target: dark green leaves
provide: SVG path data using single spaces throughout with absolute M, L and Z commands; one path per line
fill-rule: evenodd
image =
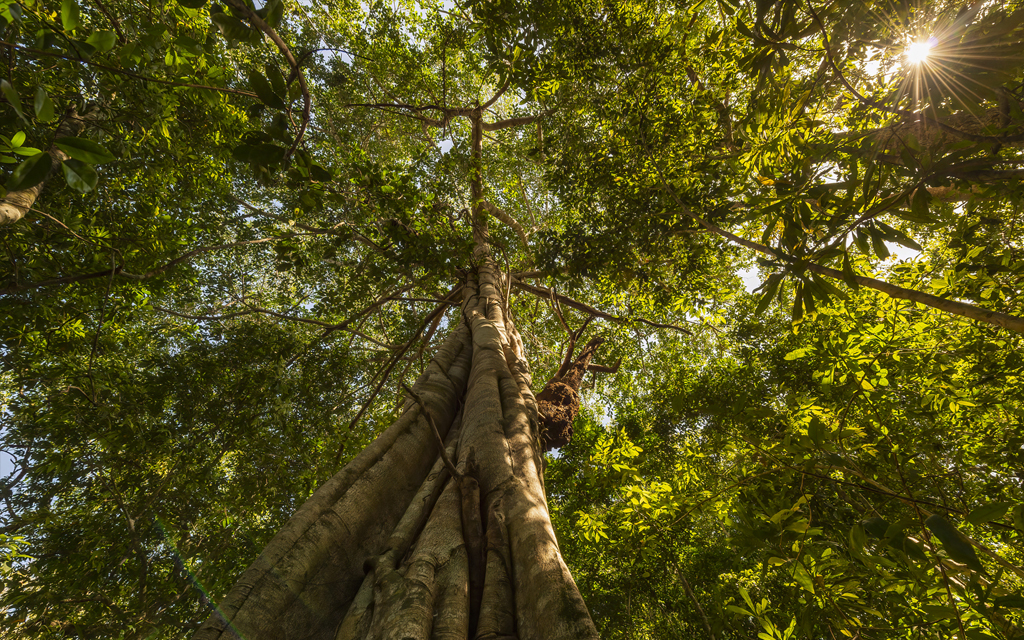
M 37 88 L 34 100 L 34 110 L 37 118 L 40 122 L 47 123 L 53 119 L 54 111 L 53 103 L 48 96 L 45 90 L 41 86 Z
M 983 568 L 971 542 L 955 527 L 941 515 L 935 514 L 927 519 L 925 523 L 930 530 L 942 543 L 943 547 L 954 561 L 964 564 L 977 572 L 985 573 Z
M 27 120 L 22 110 L 21 102 L 17 92 L 11 84 L 6 80 L 0 80 L 0 92 L 14 110 L 17 115 L 23 120 Z
M 256 71 L 249 71 L 249 77 L 250 85 L 261 101 L 268 106 L 275 109 L 284 110 L 285 104 L 281 96 L 276 93 L 270 81 L 264 76 Z M 283 77 L 280 80 L 280 87 L 284 86 Z M 277 76 L 280 77 L 280 71 L 277 69 Z
M 241 162 L 248 162 L 268 166 L 276 165 L 283 161 L 287 150 L 280 146 L 268 143 L 258 143 L 256 144 L 243 144 L 233 149 L 232 154 L 235 159 Z
M 97 184 L 98 178 L 98 174 L 92 166 L 84 162 L 74 159 L 70 159 L 63 162 L 61 166 L 63 174 L 68 185 L 73 189 L 81 193 L 85 193 L 94 190 Z
M 15 170 L 6 185 L 7 191 L 20 191 L 35 186 L 45 180 L 52 166 L 52 160 L 49 154 L 45 152 L 40 152 L 21 163 Z
M 268 0 L 262 8 L 256 11 L 257 15 L 263 19 L 269 26 L 274 27 L 278 26 L 283 16 L 284 5 L 283 0 Z
M 198 9 L 204 6 L 207 0 L 178 0 L 178 3 L 183 6 L 192 9 Z
M 244 24 L 237 18 L 222 11 L 211 14 L 211 19 L 217 26 L 226 39 L 230 42 L 235 42 L 239 41 L 248 42 L 252 42 L 258 39 L 259 35 L 258 33 Z
M 966 518 L 971 524 L 980 525 L 995 520 L 1004 516 L 1012 505 L 1012 503 L 1006 502 L 993 502 L 974 509 Z
M 764 290 L 764 292 L 755 310 L 755 314 L 759 315 L 763 313 L 777 294 L 781 283 L 784 277 L 783 273 L 772 273 L 768 278 L 756 291 Z
M 75 137 L 59 138 L 55 143 L 55 145 L 73 159 L 90 164 L 100 164 L 114 160 L 114 156 L 102 146 L 88 139 Z

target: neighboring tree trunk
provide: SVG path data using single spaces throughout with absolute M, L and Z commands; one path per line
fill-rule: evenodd
M 17 191 L 9 192 L 0 202 L 0 225 L 13 224 L 22 219 L 32 207 L 44 188 L 47 179 L 33 186 Z M 80 117 L 73 105 L 68 111 L 57 130 L 55 139 L 78 136 L 84 129 L 87 120 L 95 119 L 99 109 L 94 106 Z M 51 158 L 50 175 L 68 157 L 65 153 L 55 146 L 51 146 L 48 152 Z
M 197 640 L 220 638 L 322 640 L 369 638 L 538 639 L 598 638 L 597 632 L 560 553 L 549 517 L 543 481 L 538 411 L 520 337 L 503 310 L 500 276 L 489 258 L 465 282 L 461 320 L 412 389 L 419 401 L 407 400 L 401 417 L 333 478 L 317 490 L 270 543 L 196 635 Z M 460 477 L 452 478 L 439 456 L 439 437 L 445 439 L 447 452 Z

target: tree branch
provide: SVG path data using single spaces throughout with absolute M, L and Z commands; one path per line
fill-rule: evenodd
M 508 119 L 492 123 L 483 122 L 483 130 L 488 132 L 501 130 L 503 129 L 532 123 L 543 117 L 554 113 L 556 109 L 550 109 L 536 115 Z
M 671 329 L 687 335 L 692 335 L 691 331 L 678 325 L 654 322 L 643 318 L 629 318 L 613 315 L 567 297 L 556 293 L 551 289 L 538 285 L 534 285 L 522 282 L 514 273 L 512 283 L 518 289 L 532 293 L 546 299 L 553 297 L 566 306 L 582 311 L 595 317 L 607 320 L 617 324 L 626 325 L 636 323 L 640 323 L 657 328 Z
M 157 78 L 140 74 L 95 62 L 73 57 L 26 47 L 0 40 L 0 46 L 4 46 L 36 55 L 61 59 L 101 69 L 140 80 L 172 86 L 200 89 L 243 96 L 258 99 L 257 94 L 246 91 L 227 88 L 181 82 Z
M 528 246 L 528 238 L 522 226 L 507 213 L 490 202 L 485 200 L 482 204 L 483 208 L 492 216 L 504 223 L 514 230 L 518 236 L 525 250 Z
M 286 159 L 292 155 L 302 140 L 310 119 L 311 101 L 309 89 L 304 75 L 298 62 L 283 39 L 276 31 L 245 4 L 237 0 L 226 0 L 227 4 L 233 9 L 245 15 L 251 24 L 267 35 L 278 48 L 288 63 L 297 78 L 303 97 L 303 108 L 301 122 L 295 139 L 285 155 Z

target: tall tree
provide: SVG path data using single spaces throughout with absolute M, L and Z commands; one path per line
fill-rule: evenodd
M 2 362 L 2 636 L 117 637 L 264 635 L 538 636 L 679 637 L 1017 637 L 1021 628 L 1019 438 L 1021 398 L 1019 150 L 1021 11 L 999 6 L 928 6 L 619 2 L 358 3 L 50 2 L 0 0 L 4 181 Z M 597 362 L 622 362 L 615 375 L 579 377 L 598 343 Z M 902 53 L 911 27 L 932 61 L 912 64 Z M 766 280 L 760 301 L 745 291 L 737 274 Z M 888 254 L 898 243 L 921 254 L 900 264 Z M 563 445 L 544 468 L 543 446 Z

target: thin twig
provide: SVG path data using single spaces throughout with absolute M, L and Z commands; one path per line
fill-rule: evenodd
M 419 405 L 421 412 L 425 417 L 435 437 L 439 452 L 442 460 L 452 477 L 461 482 L 463 476 L 458 471 L 453 463 L 447 454 L 444 443 L 437 426 L 428 408 L 420 396 L 404 383 L 401 384 L 402 389 Z
M 553 295 L 560 303 L 596 317 L 620 324 L 642 323 L 655 328 L 671 329 L 687 335 L 692 335 L 692 331 L 674 324 L 654 322 L 643 318 L 629 318 L 613 315 L 567 297 L 561 294 L 554 293 L 550 288 L 526 283 L 513 276 L 513 287 L 532 293 L 546 299 Z

